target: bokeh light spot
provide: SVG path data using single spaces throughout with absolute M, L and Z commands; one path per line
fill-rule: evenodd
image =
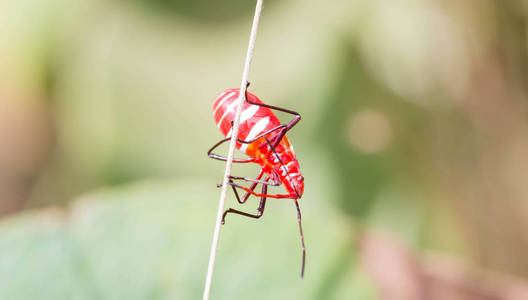
M 386 149 L 391 139 L 392 133 L 392 129 L 388 119 L 383 113 L 373 109 L 365 109 L 351 116 L 347 124 L 347 140 L 352 146 L 365 153 L 373 154 L 374 153 L 378 153 Z

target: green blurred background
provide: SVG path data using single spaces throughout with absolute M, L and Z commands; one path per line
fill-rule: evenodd
M 269 201 L 263 218 L 257 221 L 233 215 L 223 227 L 211 299 L 528 299 L 528 102 L 528 5 L 522 0 L 388 0 L 362 1 L 266 0 L 250 78 L 252 91 L 265 102 L 299 111 L 304 119 L 289 133 L 307 182 L 301 203 L 308 254 L 305 280 L 299 280 L 300 246 L 294 205 L 289 201 Z M 140 0 L 132 1 L 2 0 L 0 8 L 0 299 L 201 299 L 214 223 L 224 164 L 207 158 L 206 150 L 222 137 L 210 115 L 215 94 L 239 84 L 255 2 L 244 0 Z M 232 174 L 255 176 L 256 166 L 235 166 Z M 228 205 L 252 212 L 257 206 L 255 199 L 240 207 L 229 193 Z

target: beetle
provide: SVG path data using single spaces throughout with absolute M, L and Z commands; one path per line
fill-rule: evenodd
M 301 119 L 301 115 L 294 111 L 279 107 L 265 104 L 256 96 L 246 90 L 243 98 L 239 95 L 240 89 L 231 88 L 221 92 L 216 98 L 213 105 L 213 116 L 217 126 L 225 137 L 210 148 L 207 153 L 210 158 L 227 162 L 227 158 L 214 153 L 213 150 L 224 143 L 230 141 L 238 102 L 243 101 L 236 143 L 236 147 L 250 158 L 242 159 L 233 159 L 233 163 L 256 163 L 261 167 L 256 179 L 230 175 L 228 183 L 232 188 L 238 202 L 243 205 L 251 195 L 261 198 L 256 215 L 230 208 L 223 213 L 222 224 L 225 224 L 225 218 L 230 213 L 237 214 L 257 219 L 263 215 L 267 198 L 286 199 L 293 199 L 297 210 L 302 250 L 302 257 L 301 278 L 304 275 L 306 252 L 302 227 L 300 207 L 298 201 L 302 197 L 304 190 L 304 180 L 293 147 L 286 136 L 287 132 L 293 128 Z M 281 124 L 272 110 L 278 111 L 294 115 L 293 119 L 286 124 Z M 279 186 L 284 185 L 287 194 L 267 194 L 268 186 Z M 234 182 L 243 181 L 252 183 L 249 188 Z M 254 192 L 258 184 L 262 185 L 261 193 Z M 245 194 L 241 199 L 237 189 L 245 190 Z

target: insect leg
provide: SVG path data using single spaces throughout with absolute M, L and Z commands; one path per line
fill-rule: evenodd
M 231 181 L 227 183 L 228 184 L 241 189 L 251 194 L 252 195 L 259 197 L 263 197 L 264 196 L 268 198 L 283 199 L 297 199 L 297 197 L 296 195 L 284 194 L 277 194 L 273 195 L 269 194 L 261 194 L 254 192 L 256 191 L 251 190 L 248 188 L 237 184 Z
M 276 180 L 272 182 L 261 180 L 248 178 L 244 177 L 234 176 L 229 176 L 229 177 L 232 181 L 235 180 L 241 180 L 249 182 L 251 182 L 259 184 L 259 183 L 264 185 L 279 186 L 280 184 L 281 183 L 277 180 Z
M 239 139 L 237 139 L 237 142 L 246 144 L 250 144 L 264 137 L 274 131 L 281 129 L 284 129 L 288 126 L 286 125 L 280 125 L 278 126 L 266 131 L 263 133 L 252 139 L 247 141 Z
M 224 212 L 222 220 L 222 224 L 225 224 L 225 218 L 228 213 L 234 213 L 258 219 L 262 216 L 264 210 L 266 198 L 292 198 L 291 195 L 267 195 L 267 185 L 263 185 L 262 194 L 258 194 L 254 192 L 254 191 L 239 185 L 237 185 L 231 181 L 228 183 L 234 187 L 240 188 L 251 194 L 262 198 L 256 215 L 249 214 L 247 213 L 230 208 Z M 300 208 L 298 202 L 296 198 L 294 200 L 296 206 L 300 237 L 301 241 L 302 253 L 301 278 L 303 278 L 305 269 L 306 255 L 306 250 L 303 231 L 302 225 L 302 221 Z M 269 180 L 269 177 L 266 179 Z
M 306 249 L 304 239 L 303 230 L 302 225 L 300 208 L 298 202 L 296 198 L 294 201 L 295 202 L 298 218 L 298 223 L 300 232 L 300 236 L 302 249 L 302 262 L 301 273 L 301 277 L 302 279 L 304 275 L 306 256 Z
M 229 176 L 230 180 L 229 180 L 228 184 L 230 184 L 236 197 L 238 202 L 242 204 L 245 203 L 251 194 L 247 191 L 246 193 L 242 199 L 243 200 L 240 199 L 237 191 L 235 186 L 231 184 L 235 184 L 233 180 L 242 180 L 247 181 L 252 183 L 251 187 L 249 188 L 251 191 L 255 191 L 254 190 L 258 184 L 260 184 L 268 186 L 280 186 L 280 181 L 277 179 L 270 183 L 269 180 L 269 176 L 266 181 L 260 180 L 258 180 L 262 177 L 263 170 L 261 170 L 261 174 L 255 179 L 248 178 L 235 176 Z M 217 187 L 221 187 L 221 184 L 217 184 Z
M 227 161 L 227 158 L 216 154 L 211 152 L 215 149 L 220 145 L 230 140 L 232 138 L 228 137 L 221 140 L 210 148 L 207 153 L 209 157 L 214 159 L 223 161 Z M 254 161 L 254 159 L 253 158 L 245 159 L 238 159 L 234 158 L 233 161 L 233 163 L 249 163 Z
M 227 137 L 221 140 L 210 148 L 207 153 L 209 157 L 214 159 L 223 161 L 227 161 L 227 158 L 214 153 L 212 153 L 212 151 L 222 144 L 230 140 L 231 138 L 232 137 Z M 238 139 L 236 140 L 240 143 L 249 144 L 269 134 L 274 131 L 281 129 L 283 129 L 287 127 L 287 125 L 280 125 L 278 126 L 273 128 L 248 141 L 240 140 L 242 139 Z M 247 163 L 254 162 L 254 158 L 244 159 L 238 159 L 234 158 L 233 161 L 235 163 Z
M 257 214 L 251 214 L 230 208 L 224 212 L 223 216 L 222 217 L 222 224 L 225 224 L 225 219 L 228 213 L 232 213 L 239 214 L 244 216 L 253 218 L 257 219 L 261 217 L 263 214 L 266 202 L 266 197 L 267 196 L 262 196 L 260 200 L 259 206 L 257 209 Z M 263 185 L 262 188 L 262 194 L 265 195 L 267 192 L 267 185 Z M 269 180 L 270 176 L 266 179 Z
M 286 125 L 286 127 L 278 136 L 275 146 L 277 145 L 286 133 L 288 131 L 296 125 L 301 119 L 301 115 L 297 112 L 287 109 L 262 103 L 253 102 L 249 100 L 249 98 L 247 94 L 247 89 L 246 87 L 245 97 L 245 101 L 253 105 L 255 105 L 265 107 L 270 109 L 279 111 L 294 115 L 296 116 Z M 247 87 L 249 87 L 250 83 L 248 81 L 247 83 Z
M 261 169 L 256 179 L 251 179 L 253 183 L 249 189 L 253 191 L 259 183 L 268 184 L 264 181 L 259 180 L 261 179 L 264 173 L 264 169 Z M 232 187 L 233 191 L 237 200 L 240 204 L 244 204 L 247 200 L 251 194 L 246 192 L 246 193 L 242 199 L 240 199 L 239 195 L 235 187 L 233 185 Z M 230 176 L 229 182 L 233 182 L 234 181 L 230 178 L 233 177 L 234 176 Z M 222 185 L 217 183 L 217 187 L 221 187 Z

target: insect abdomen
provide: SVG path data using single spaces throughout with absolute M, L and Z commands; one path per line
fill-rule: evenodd
M 280 122 L 270 109 L 260 106 L 249 104 L 242 97 L 239 101 L 243 101 L 242 106 L 242 110 L 238 135 L 237 137 L 242 140 L 251 140 L 264 132 L 280 125 Z M 218 127 L 221 131 L 223 135 L 227 137 L 231 136 L 231 122 L 234 121 L 239 95 L 239 89 L 228 89 L 218 95 L 213 106 L 213 116 Z M 245 144 L 237 143 L 236 147 L 249 156 L 255 157 L 257 148 L 261 141 L 260 140 L 249 145 Z M 247 95 L 250 101 L 259 103 L 263 103 L 253 94 L 248 92 Z

